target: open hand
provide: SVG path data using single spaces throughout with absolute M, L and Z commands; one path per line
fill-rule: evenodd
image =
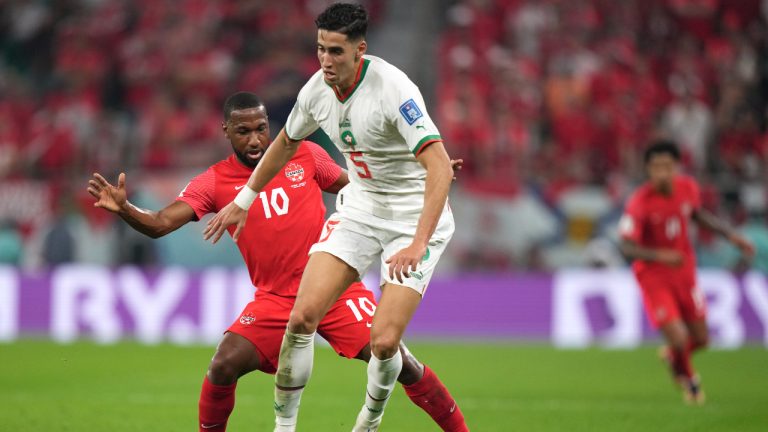
M 385 263 L 389 264 L 389 276 L 391 279 L 395 279 L 402 283 L 405 278 L 409 277 L 411 271 L 416 271 L 418 265 L 426 253 L 426 247 L 412 244 L 407 247 L 399 251 L 386 260 Z
M 451 166 L 454 172 L 454 176 L 453 179 L 455 182 L 456 178 L 456 172 L 461 170 L 463 166 L 463 159 L 451 159 L 450 162 L 451 162 Z
M 209 221 L 203 233 L 204 240 L 210 240 L 214 244 L 218 241 L 229 226 L 236 225 L 236 228 L 232 236 L 233 240 L 237 243 L 240 233 L 245 226 L 247 215 L 247 211 L 242 209 L 233 202 L 230 202 Z
M 746 258 L 753 258 L 755 254 L 755 248 L 752 242 L 747 239 L 739 234 L 732 234 L 729 238 L 732 244 L 736 246 Z
M 125 173 L 120 173 L 118 179 L 117 188 L 109 183 L 103 176 L 98 173 L 94 173 L 92 179 L 89 180 L 88 192 L 98 201 L 94 203 L 94 207 L 99 207 L 114 213 L 118 213 L 127 203 L 127 195 L 125 187 Z

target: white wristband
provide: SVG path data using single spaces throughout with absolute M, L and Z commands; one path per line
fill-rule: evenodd
M 242 209 L 247 211 L 250 207 L 258 195 L 258 193 L 256 192 L 246 185 L 245 185 L 235 198 L 233 202 Z

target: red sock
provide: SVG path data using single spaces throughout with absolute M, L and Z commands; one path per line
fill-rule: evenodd
M 443 431 L 452 432 L 469 432 L 462 413 L 455 401 L 447 389 L 431 369 L 425 366 L 423 377 L 417 382 L 411 385 L 403 386 L 407 395 L 415 404 L 421 408 L 441 427 Z
M 681 350 L 677 350 L 673 348 L 671 351 L 672 359 L 672 366 L 674 370 L 676 375 L 685 377 L 691 379 L 694 375 L 693 368 L 690 361 L 691 353 L 690 349 L 686 346 L 687 347 Z
M 199 403 L 199 432 L 220 432 L 225 431 L 228 419 L 234 407 L 235 401 L 235 389 L 238 382 L 225 386 L 218 386 L 211 383 L 206 376 L 203 382 L 201 392 Z

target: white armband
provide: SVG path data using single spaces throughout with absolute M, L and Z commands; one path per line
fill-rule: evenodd
M 250 207 L 258 195 L 258 193 L 256 192 L 246 185 L 245 185 L 235 198 L 233 202 L 239 207 L 247 212 Z

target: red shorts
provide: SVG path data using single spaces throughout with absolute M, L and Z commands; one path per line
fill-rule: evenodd
M 664 273 L 653 271 L 647 271 L 636 275 L 638 281 L 641 288 L 646 313 L 651 324 L 656 328 L 677 320 L 688 322 L 706 319 L 706 299 L 696 283 L 696 278 L 693 271 L 680 271 L 672 273 Z
M 318 332 L 334 349 L 340 355 L 352 359 L 370 342 L 370 325 L 376 306 L 374 295 L 360 281 L 351 285 L 332 306 L 319 325 Z M 274 374 L 277 368 L 280 348 L 291 310 L 295 302 L 295 298 L 288 298 L 266 293 L 259 293 L 254 301 L 247 304 L 239 318 L 226 330 L 244 337 L 254 344 L 261 357 L 261 371 Z

